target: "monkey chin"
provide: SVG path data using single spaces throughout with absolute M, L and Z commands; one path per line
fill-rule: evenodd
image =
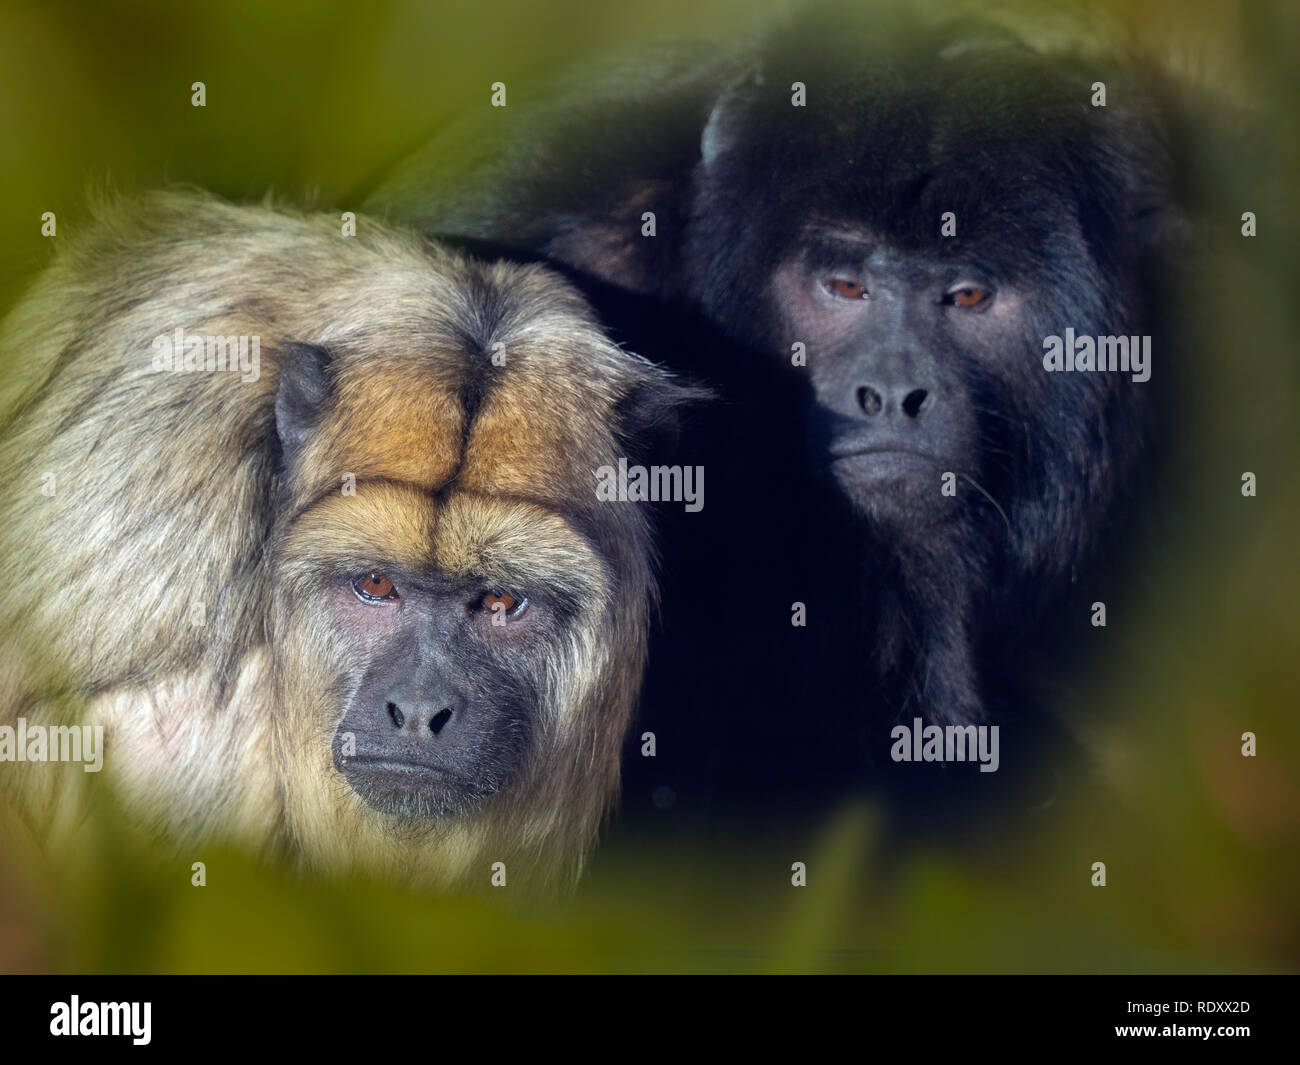
M 348 764 L 337 766 L 352 790 L 368 808 L 385 817 L 409 824 L 429 824 L 468 813 L 500 788 L 502 782 L 489 774 L 477 779 L 463 777 L 436 767 L 391 761 L 349 759 Z
M 895 449 L 856 452 L 834 458 L 826 466 L 826 475 L 858 514 L 874 525 L 898 534 L 948 523 L 959 516 L 960 506 L 957 498 L 944 495 L 941 490 L 943 472 L 953 468 L 939 457 L 917 451 Z

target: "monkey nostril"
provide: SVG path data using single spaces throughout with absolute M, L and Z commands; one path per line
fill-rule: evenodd
M 912 418 L 916 418 L 925 406 L 930 394 L 924 389 L 915 389 L 903 399 L 902 408 L 906 415 Z
M 444 708 L 430 720 L 429 727 L 431 731 L 434 735 L 438 735 L 450 720 L 452 716 L 452 710 L 449 708 Z
M 862 386 L 857 389 L 857 402 L 864 413 L 870 417 L 880 413 L 883 407 L 883 398 L 879 392 L 868 386 Z
M 400 729 L 404 723 L 404 716 L 398 706 L 392 702 L 386 703 L 386 709 L 395 726 Z

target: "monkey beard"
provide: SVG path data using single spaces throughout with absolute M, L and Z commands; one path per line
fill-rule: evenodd
M 894 721 L 918 711 L 937 724 L 964 724 L 982 720 L 985 715 L 971 639 L 971 622 L 977 596 L 972 584 L 980 570 L 971 564 L 971 547 L 958 524 L 930 531 L 925 539 L 895 540 L 868 555 L 872 560 L 864 577 L 870 599 L 874 602 L 874 656 L 877 670 L 884 681 L 885 710 Z
M 818 571 L 850 575 L 835 592 L 834 601 L 856 603 L 847 644 L 835 641 L 838 647 L 869 648 L 875 692 L 867 712 L 872 719 L 893 721 L 918 713 L 937 724 L 968 724 L 987 717 L 980 665 L 982 646 L 977 645 L 977 633 L 1003 630 L 1002 619 L 988 616 L 997 610 L 995 588 L 1004 581 L 1009 537 L 1002 507 L 982 491 L 966 490 L 961 505 L 948 507 L 940 518 L 933 509 L 917 521 L 909 521 L 906 509 L 855 498 L 837 487 L 847 517 L 838 536 L 818 539 Z M 960 473 L 958 483 L 967 490 L 974 479 Z

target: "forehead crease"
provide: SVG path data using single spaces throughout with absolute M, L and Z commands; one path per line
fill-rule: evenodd
M 454 484 L 467 492 L 504 494 L 540 500 L 553 507 L 580 497 L 584 491 L 594 494 L 591 472 L 615 452 L 612 432 L 607 428 L 614 396 L 587 385 L 577 385 L 570 379 L 560 385 L 539 375 L 505 375 L 482 400 L 470 426 L 462 464 Z
M 452 382 L 440 381 L 406 366 L 372 367 L 363 377 L 340 388 L 331 417 L 327 421 L 316 467 L 331 480 L 350 472 L 358 478 L 381 478 L 406 482 L 433 492 L 453 475 L 460 461 L 465 421 L 464 408 Z

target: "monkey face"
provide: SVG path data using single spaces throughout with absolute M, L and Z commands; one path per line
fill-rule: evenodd
M 292 575 L 294 600 L 310 599 L 319 609 L 298 612 L 299 638 L 311 642 L 329 665 L 331 699 L 320 708 L 314 728 L 329 736 L 331 764 L 354 794 L 373 812 L 408 821 L 430 821 L 466 813 L 488 797 L 518 781 L 540 732 L 568 726 L 552 717 L 552 671 L 575 646 L 590 646 L 609 580 L 604 565 L 569 521 L 539 506 L 453 493 L 433 498 L 415 486 L 360 484 L 355 497 L 331 496 L 301 518 L 287 544 L 284 570 Z
M 446 372 L 435 359 L 413 372 L 364 350 L 302 348 L 286 356 L 278 389 L 277 423 L 290 487 L 302 501 L 278 546 L 274 586 L 284 638 L 299 649 L 283 661 L 315 663 L 316 699 L 293 698 L 300 720 L 282 731 L 296 758 L 318 766 L 318 801 L 352 810 L 353 819 L 394 829 L 454 820 L 467 824 L 487 802 L 509 804 L 548 785 L 547 762 L 579 732 L 577 714 L 606 665 L 603 630 L 617 570 L 607 544 L 619 534 L 601 521 L 625 524 L 638 515 L 601 508 L 593 490 L 568 487 L 575 465 L 537 434 L 543 418 L 556 416 L 572 426 L 578 413 L 542 407 L 524 421 L 519 411 L 537 402 L 527 354 L 477 384 L 482 393 L 471 409 L 440 375 Z M 304 679 L 284 677 L 286 694 Z M 402 403 L 382 403 L 385 395 L 402 395 Z
M 1125 433 L 1093 428 L 1103 423 L 1146 420 L 1144 391 L 1119 374 L 1052 376 L 1044 368 L 1044 341 L 1069 326 L 1079 335 L 1120 336 L 1146 332 L 1141 269 L 1169 212 L 1158 210 L 1165 159 L 1139 105 L 1127 110 L 1079 107 L 1075 73 L 1007 39 L 970 40 L 966 26 L 909 27 L 907 50 L 866 22 L 828 40 L 823 25 L 811 22 L 763 53 L 763 77 L 739 82 L 716 103 L 702 140 L 688 270 L 704 310 L 735 339 L 788 365 L 796 341 L 807 350 L 797 376 L 812 395 L 806 417 L 809 465 L 891 542 L 932 539 L 937 528 L 973 523 L 980 538 L 1002 541 L 1019 508 L 1049 534 L 1073 537 L 1074 515 L 1052 528 L 1040 518 L 1063 514 L 1061 484 L 1104 481 L 1130 459 L 1110 449 Z M 816 68 L 818 89 L 804 106 L 791 106 L 790 87 Z M 1081 456 L 1072 462 L 1055 457 L 1072 449 Z
M 735 338 L 788 365 L 792 342 L 803 344 L 808 359 L 798 372 L 811 399 L 804 414 L 809 466 L 891 543 L 932 540 L 937 530 L 1002 542 L 1016 510 L 1056 519 L 1063 483 L 1095 483 L 1131 459 L 1109 449 L 1126 434 L 1090 428 L 1103 422 L 1144 422 L 1145 395 L 1120 374 L 1052 375 L 1044 371 L 1044 342 L 1067 325 L 1080 335 L 1121 336 L 1143 332 L 1140 244 L 1114 221 L 1139 217 L 1143 151 L 1124 142 L 1131 128 L 1076 106 L 1072 85 L 1038 57 L 1024 55 L 1014 73 L 960 56 L 934 63 L 884 57 L 879 68 L 849 51 L 829 72 L 822 105 L 791 108 L 784 73 L 731 92 L 713 113 L 697 185 L 701 195 L 734 211 L 712 211 L 692 240 L 705 307 Z M 1003 97 L 1001 108 L 969 107 L 969 101 Z M 1043 531 L 1071 537 L 1070 518 Z M 758 183 L 783 189 L 781 197 L 765 196 Z M 1036 549 L 1053 552 L 1047 535 Z M 1094 459 L 1104 475 L 1083 468 Z M 1047 131 L 1026 139 L 1025 128 Z
M 991 283 L 961 280 L 971 270 L 912 261 L 858 230 L 840 225 L 831 233 L 813 228 L 804 236 L 805 254 L 775 270 L 773 292 L 787 331 L 804 339 L 815 356 L 807 369 L 815 406 L 807 418 L 807 441 L 813 462 L 853 502 L 881 523 L 905 523 L 914 528 L 949 519 L 958 513 L 955 499 L 936 490 L 945 471 L 971 473 L 979 452 L 971 370 L 979 364 L 996 368 L 998 353 L 1018 350 L 1014 334 L 1015 298 L 997 293 Z
M 366 640 L 359 684 L 349 699 L 333 739 L 333 762 L 353 790 L 377 811 L 403 816 L 436 817 L 457 813 L 504 785 L 517 771 L 528 742 L 537 695 L 522 646 L 530 632 L 546 624 L 546 596 L 496 588 L 481 580 L 455 581 L 372 570 L 350 581 L 351 602 L 344 593 L 338 606 L 346 627 L 379 637 Z

